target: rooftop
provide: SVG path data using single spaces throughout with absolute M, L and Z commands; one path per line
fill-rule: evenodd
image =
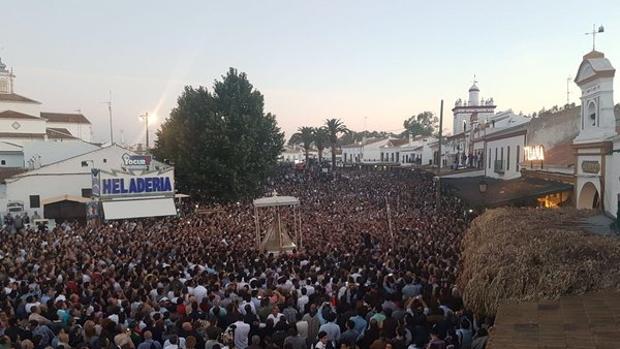
M 10 110 L 5 110 L 7 111 L 0 112 L 0 119 L 34 119 L 41 120 L 38 117 Z
M 41 117 L 46 119 L 52 123 L 69 123 L 88 124 L 92 124 L 83 114 L 79 113 L 59 113 L 41 112 Z
M 36 101 L 20 95 L 13 93 L 8 94 L 0 93 L 0 101 L 9 102 L 14 102 L 33 103 L 40 104 L 40 102 Z

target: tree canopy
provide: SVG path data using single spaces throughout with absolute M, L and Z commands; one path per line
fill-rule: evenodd
M 260 194 L 260 188 L 273 168 L 283 148 L 284 136 L 277 125 L 274 114 L 264 112 L 264 97 L 248 80 L 246 74 L 231 68 L 219 81 L 215 81 L 211 92 L 203 85 L 197 88 L 186 86 L 170 116 L 161 126 L 153 152 L 158 159 L 172 161 L 175 166 L 178 189 L 189 194 L 198 199 L 212 201 L 232 201 L 244 198 L 251 198 Z
M 406 130 L 411 136 L 416 136 L 420 135 L 425 136 L 430 136 L 434 133 L 437 128 L 438 119 L 431 111 L 426 111 L 410 117 L 410 118 L 404 121 L 403 126 Z

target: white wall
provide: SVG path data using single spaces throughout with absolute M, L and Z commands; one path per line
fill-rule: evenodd
M 0 132 L 11 133 L 29 133 L 46 134 L 46 124 L 45 120 L 41 119 L 0 119 Z M 20 126 L 17 129 L 13 128 L 13 123 L 18 122 Z
M 13 102 L 4 101 L 0 103 L 0 112 L 10 110 L 21 113 L 37 117 L 40 117 L 41 107 L 40 103 L 35 103 Z
M 42 201 L 47 198 L 51 198 L 65 195 L 82 196 L 81 189 L 90 189 L 92 185 L 91 176 L 90 172 L 79 174 L 62 174 L 44 175 L 23 177 L 16 181 L 11 182 L 7 182 L 7 189 L 6 193 L 7 201 L 22 201 L 24 204 L 24 208 L 31 216 L 36 210 L 43 217 L 43 206 Z M 40 208 L 34 208 L 30 207 L 30 195 L 39 195 L 40 203 Z M 6 202 L 5 206 L 1 208 L 2 212 L 6 212 Z
M 616 217 L 618 206 L 618 194 L 620 194 L 620 153 L 612 153 L 612 155 L 606 157 L 605 189 L 604 204 L 606 212 L 611 216 Z M 620 139 L 614 143 L 613 149 L 620 149 Z
M 520 177 L 520 168 L 517 164 L 523 160 L 523 150 L 525 143 L 525 135 L 518 135 L 487 142 L 486 151 L 483 158 L 486 175 L 488 177 L 507 180 Z M 495 160 L 502 160 L 502 148 L 503 150 L 503 164 L 504 174 L 496 173 L 494 169 L 495 164 Z M 489 149 L 491 152 L 491 162 L 489 167 Z M 517 146 L 519 149 L 519 159 L 517 159 Z
M 12 167 L 15 168 L 22 168 L 24 165 L 24 158 L 23 153 L 0 153 L 0 168 Z M 4 160 L 4 164 L 2 163 Z

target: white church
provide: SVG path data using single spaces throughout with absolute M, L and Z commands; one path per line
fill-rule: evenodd
M 52 141 L 59 142 L 80 140 L 86 142 L 92 142 L 92 124 L 82 113 L 62 113 L 42 112 L 41 103 L 30 98 L 15 93 L 15 76 L 12 69 L 8 69 L 0 58 L 0 141 L 7 146 L 20 146 L 33 141 Z

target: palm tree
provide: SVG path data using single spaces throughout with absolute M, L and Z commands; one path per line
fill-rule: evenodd
M 333 118 L 325 120 L 325 126 L 327 130 L 331 147 L 332 157 L 332 169 L 335 169 L 336 163 L 336 148 L 338 144 L 338 136 L 341 134 L 345 134 L 351 132 L 344 124 L 340 119 Z
M 309 158 L 309 152 L 311 145 L 314 141 L 314 127 L 309 127 L 303 126 L 305 127 L 300 127 L 296 133 L 292 135 L 289 141 L 289 145 L 296 144 L 303 144 L 305 155 L 305 165 L 308 166 Z
M 323 150 L 328 146 L 329 142 L 329 134 L 326 128 L 324 127 L 317 127 L 313 129 L 314 139 L 314 143 L 317 149 L 318 153 L 318 157 L 319 165 L 322 161 L 323 156 Z

